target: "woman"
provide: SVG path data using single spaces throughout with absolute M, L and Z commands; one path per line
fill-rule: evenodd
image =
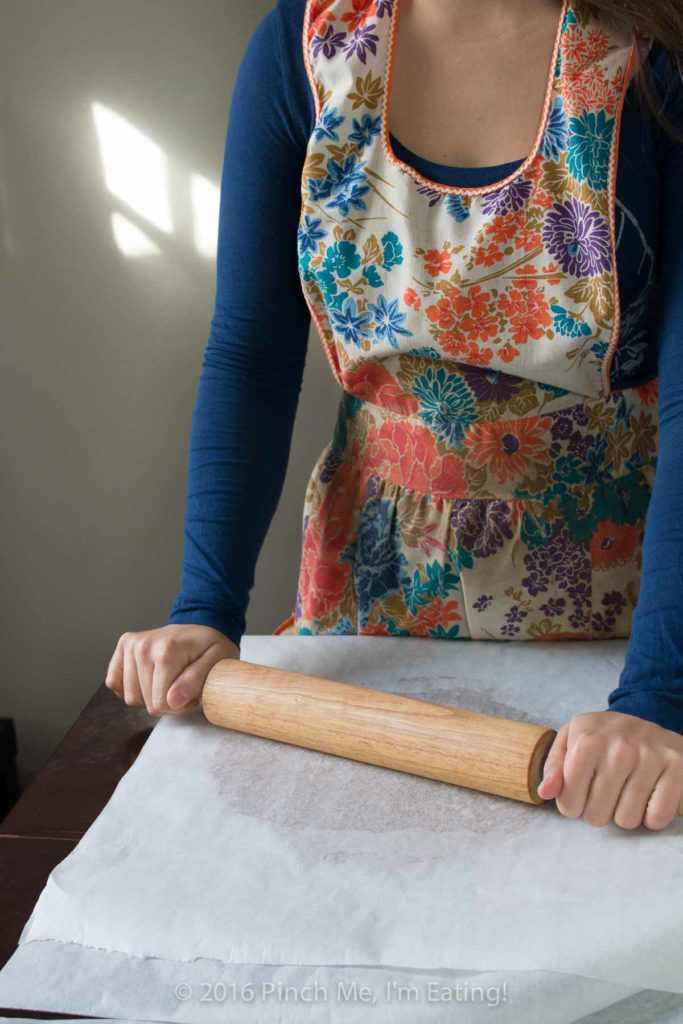
M 606 708 L 576 716 L 561 728 L 546 765 L 541 796 L 555 798 L 561 813 L 599 825 L 661 829 L 671 822 L 683 795 L 683 377 L 676 351 L 683 325 L 683 209 L 683 87 L 674 58 L 683 46 L 683 18 L 679 1 L 582 4 L 565 0 L 362 0 L 279 0 L 253 34 L 238 75 L 227 133 L 221 199 L 216 305 L 193 422 L 183 583 L 166 626 L 120 638 L 106 680 L 117 694 L 157 715 L 196 707 L 206 673 L 220 657 L 237 657 L 255 563 L 283 484 L 311 316 L 342 394 L 334 435 L 314 467 L 305 500 L 301 565 L 295 610 L 278 631 L 432 636 L 453 639 L 582 639 L 632 636 L 626 666 Z

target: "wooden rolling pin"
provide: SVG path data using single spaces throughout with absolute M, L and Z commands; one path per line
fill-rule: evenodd
M 207 720 L 219 726 L 534 804 L 543 802 L 536 792 L 541 780 L 543 762 L 556 734 L 552 729 L 535 724 L 506 719 L 336 681 L 227 658 L 217 663 L 209 672 L 200 700 Z

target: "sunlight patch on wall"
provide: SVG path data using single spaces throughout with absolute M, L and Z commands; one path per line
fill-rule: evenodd
M 190 190 L 193 215 L 193 229 L 194 243 L 199 253 L 208 257 L 215 257 L 217 247 L 218 222 L 220 195 L 220 189 L 203 176 L 192 173 L 190 181 Z
M 104 104 L 94 101 L 92 109 L 106 185 L 110 193 L 157 230 L 170 234 L 175 230 L 170 197 L 168 157 L 161 147 L 129 121 Z M 190 173 L 186 181 L 191 243 L 202 258 L 215 259 L 217 250 L 220 200 L 220 188 L 200 174 Z M 132 219 L 116 211 L 111 217 L 114 240 L 120 251 L 129 256 L 155 255 L 163 252 L 163 247 Z
M 112 110 L 96 102 L 92 106 L 107 188 L 133 210 L 159 229 L 168 233 L 173 232 L 173 225 L 168 188 L 167 157 L 158 145 L 124 118 Z
M 113 213 L 112 218 L 112 226 L 114 238 L 120 251 L 127 256 L 143 256 L 161 253 L 159 246 L 155 243 L 136 225 L 119 213 Z

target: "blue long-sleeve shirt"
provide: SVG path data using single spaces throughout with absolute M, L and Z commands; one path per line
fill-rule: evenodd
M 310 321 L 298 273 L 296 233 L 300 212 L 300 180 L 307 144 L 315 123 L 315 110 L 301 50 L 304 0 L 279 0 L 255 28 L 240 63 L 229 113 L 222 172 L 215 303 L 192 422 L 182 583 L 167 621 L 214 626 L 239 645 L 259 554 L 282 491 L 302 381 Z M 680 356 L 683 339 L 683 144 L 671 139 L 643 112 L 632 84 L 625 101 L 620 135 L 617 177 L 618 276 L 622 315 L 620 340 L 612 368 L 613 387 L 626 387 L 659 377 L 660 415 L 659 462 L 645 530 L 641 587 L 623 672 L 607 703 L 612 709 L 641 716 L 683 733 L 683 361 Z M 518 162 L 486 168 L 458 168 L 435 163 L 413 153 L 392 135 L 394 152 L 434 181 L 465 186 L 496 182 L 511 172 Z M 683 86 L 667 53 L 655 44 L 649 56 L 667 116 L 683 133 Z

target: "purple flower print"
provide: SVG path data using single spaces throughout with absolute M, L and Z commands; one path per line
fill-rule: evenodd
M 557 440 L 567 440 L 572 434 L 574 430 L 574 423 L 566 416 L 560 415 L 555 418 L 550 431 L 553 438 Z
M 588 205 L 572 196 L 564 203 L 554 203 L 547 213 L 542 232 L 542 239 L 548 250 L 560 263 L 565 272 L 577 277 L 594 276 L 608 269 L 610 252 L 608 227 L 603 216 Z
M 505 373 L 478 367 L 463 367 L 462 368 L 469 388 L 480 401 L 506 402 L 519 391 L 520 379 Z
M 376 27 L 373 23 L 358 28 L 347 42 L 345 48 L 345 60 L 348 61 L 352 56 L 357 56 L 361 63 L 366 64 L 366 50 L 375 56 L 377 52 L 376 45 L 378 41 L 378 36 L 371 31 Z
M 482 201 L 482 209 L 485 214 L 494 215 L 501 215 L 521 209 L 532 190 L 532 182 L 526 179 L 518 179 L 511 182 L 499 189 L 485 195 Z
M 320 479 L 322 483 L 327 483 L 333 478 L 342 461 L 342 453 L 336 451 L 330 450 L 326 456 L 320 471 Z
M 490 556 L 504 544 L 504 538 L 512 539 L 513 535 L 510 520 L 510 510 L 508 502 L 503 500 L 469 499 L 456 499 L 453 503 L 451 515 L 451 523 L 463 548 L 475 556 L 481 558 Z
M 481 612 L 487 609 L 493 600 L 493 595 L 480 595 L 473 603 L 473 608 L 477 611 Z
M 565 523 L 558 521 L 553 524 L 548 542 L 528 553 L 523 559 L 528 575 L 522 579 L 522 585 L 532 597 L 549 591 L 551 583 L 566 594 L 574 606 L 569 616 L 569 623 L 576 629 L 586 628 L 588 621 L 586 609 L 590 604 L 591 582 L 591 569 L 587 546 L 576 542 L 572 537 Z M 545 607 L 550 608 L 553 597 L 549 597 Z
M 564 598 L 554 598 L 550 597 L 548 601 L 540 606 L 540 610 L 549 617 L 559 616 L 563 614 L 565 608 L 566 602 Z
M 317 57 L 321 54 L 328 59 L 334 57 L 336 50 L 344 44 L 345 36 L 344 32 L 335 32 L 333 26 L 329 25 L 324 36 L 315 35 L 312 41 L 312 51 L 314 56 Z
M 626 601 L 624 596 L 617 591 L 613 591 L 604 595 L 602 599 L 602 603 L 605 607 L 605 611 L 598 611 L 593 614 L 592 623 L 592 628 L 595 633 L 607 633 L 615 626 L 616 618 L 626 606 Z

